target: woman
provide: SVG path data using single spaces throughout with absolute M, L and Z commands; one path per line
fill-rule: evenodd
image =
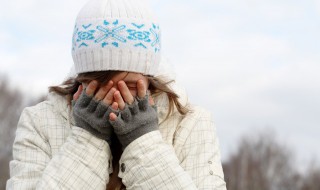
M 218 141 L 212 121 L 208 112 L 187 102 L 186 95 L 177 86 L 170 75 L 160 75 L 163 64 L 161 60 L 160 29 L 144 0 L 91 0 L 86 4 L 77 17 L 72 48 L 76 76 L 64 82 L 63 85 L 50 88 L 49 100 L 24 110 L 20 119 L 13 148 L 13 160 L 10 164 L 11 176 L 7 183 L 7 189 L 167 189 L 226 189 L 221 165 Z

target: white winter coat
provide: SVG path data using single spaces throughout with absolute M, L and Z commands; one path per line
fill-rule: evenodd
M 10 163 L 10 178 L 7 183 L 7 189 L 84 189 L 105 190 L 108 183 L 109 175 L 112 171 L 111 161 L 112 157 L 109 145 L 103 140 L 97 138 L 86 131 L 74 125 L 70 108 L 64 98 L 55 94 L 50 94 L 49 99 L 35 106 L 24 109 L 19 122 L 13 147 L 13 159 Z M 167 190 L 190 189 L 211 189 L 222 190 L 226 189 L 220 158 L 220 153 L 217 135 L 210 114 L 205 110 L 196 106 L 188 105 L 192 112 L 183 117 L 176 111 L 166 120 L 164 121 L 168 108 L 168 102 L 164 95 L 155 99 L 158 108 L 159 124 L 159 130 L 144 135 L 132 142 L 124 151 L 119 162 L 119 176 L 127 189 L 163 189 Z M 180 101 L 187 103 L 185 93 L 176 91 L 181 96 Z

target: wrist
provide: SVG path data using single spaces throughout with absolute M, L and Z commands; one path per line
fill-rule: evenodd
M 126 147 L 137 139 L 151 132 L 158 130 L 158 127 L 154 126 L 151 127 L 145 128 L 139 128 L 134 131 L 130 133 L 121 135 L 117 135 L 118 138 L 122 146 L 123 151 Z

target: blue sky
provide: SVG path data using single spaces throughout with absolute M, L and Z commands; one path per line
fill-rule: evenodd
M 262 0 L 258 1 L 248 0 L 228 0 L 224 1 L 204 0 L 193 1 L 189 0 L 151 0 L 162 28 L 163 52 L 174 66 L 179 80 L 187 90 L 191 101 L 206 108 L 212 112 L 219 135 L 223 160 L 235 149 L 237 141 L 242 135 L 266 128 L 273 128 L 281 141 L 286 144 L 294 150 L 300 162 L 316 157 L 320 159 L 319 141 L 320 127 L 320 57 L 320 0 L 314 0 Z M 65 78 L 72 64 L 71 51 L 71 41 L 73 26 L 77 13 L 86 1 L 82 0 L 57 1 L 35 0 L 28 1 L 18 0 L 2 1 L 0 9 L 0 56 L 1 60 L 0 71 L 6 73 L 12 80 L 12 85 L 21 87 L 25 92 L 32 94 L 44 93 L 49 85 L 59 84 Z

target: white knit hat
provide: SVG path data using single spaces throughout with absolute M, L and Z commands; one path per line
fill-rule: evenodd
M 134 72 L 140 73 L 153 76 L 157 71 L 160 60 L 160 51 L 161 47 L 160 40 L 160 28 L 151 12 L 150 8 L 145 0 L 90 0 L 81 10 L 76 20 L 74 31 L 72 47 L 72 54 L 76 72 L 80 73 L 98 71 L 116 70 Z

